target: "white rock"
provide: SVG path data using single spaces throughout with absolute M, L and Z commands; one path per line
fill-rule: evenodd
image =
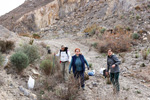
M 147 37 L 143 38 L 144 41 L 148 40 L 147 39 Z
M 33 74 L 37 76 L 40 76 L 40 73 L 33 69 L 32 70 Z

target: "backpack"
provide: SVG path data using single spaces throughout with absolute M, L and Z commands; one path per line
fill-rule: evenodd
M 69 58 L 68 53 L 68 47 L 65 47 L 64 52 L 65 50 L 67 55 Z M 60 57 L 61 55 L 62 49 L 61 51 L 60 49 Z

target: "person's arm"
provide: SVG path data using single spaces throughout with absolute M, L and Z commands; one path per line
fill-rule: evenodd
M 89 65 L 86 59 L 85 58 L 84 56 L 84 60 L 89 70 Z
M 113 58 L 115 62 L 115 65 L 120 65 L 121 63 L 121 62 L 117 57 L 116 55 L 113 55 Z
M 72 66 L 73 60 L 72 58 L 69 66 L 69 71 L 70 73 Z
M 56 56 L 60 56 L 60 50 L 56 55 Z
M 71 62 L 71 56 L 69 50 L 68 52 L 69 62 Z

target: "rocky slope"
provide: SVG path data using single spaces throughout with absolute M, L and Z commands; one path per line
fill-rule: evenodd
M 30 39 L 31 38 L 19 36 L 18 34 L 23 34 L 30 33 L 28 34 L 36 33 L 42 36 L 40 40 L 35 39 L 34 42 L 35 45 L 40 46 L 41 54 L 41 61 L 47 54 L 46 49 L 40 45 L 44 44 L 51 47 L 53 53 L 58 51 L 61 45 L 63 44 L 68 47 L 71 52 L 71 55 L 74 55 L 74 49 L 79 47 L 89 63 L 92 63 L 93 67 L 96 71 L 96 74 L 88 80 L 86 82 L 85 92 L 80 89 L 76 100 L 134 100 L 150 100 L 150 79 L 149 75 L 150 69 L 150 53 L 145 61 L 143 58 L 142 52 L 145 48 L 149 48 L 150 37 L 143 42 L 140 42 L 133 46 L 130 52 L 121 53 L 117 54 L 117 55 L 122 62 L 120 66 L 121 70 L 120 77 L 120 82 L 121 90 L 119 95 L 114 95 L 112 91 L 112 85 L 107 85 L 105 80 L 99 73 L 100 68 L 106 67 L 106 55 L 98 53 L 94 48 L 88 45 L 97 41 L 94 37 L 86 38 L 82 36 L 84 29 L 94 24 L 99 26 L 104 27 L 109 30 L 119 26 L 125 29 L 129 29 L 133 32 L 143 33 L 145 34 L 150 33 L 150 2 L 147 0 L 27 0 L 24 4 L 5 15 L 0 17 L 0 39 L 7 40 L 11 40 L 15 42 L 15 46 L 17 47 L 23 43 L 29 43 Z M 13 70 L 12 70 L 10 64 L 8 68 L 0 67 L 0 88 L 3 92 L 0 92 L 0 98 L 3 100 L 39 100 L 38 96 L 44 97 L 46 93 L 51 97 L 47 100 L 61 100 L 57 97 L 55 92 L 60 92 L 59 87 L 61 90 L 65 83 L 57 84 L 59 88 L 56 88 L 57 91 L 42 90 L 40 86 L 41 86 L 43 79 L 42 73 L 39 68 L 40 64 L 39 63 L 31 65 L 24 71 L 23 75 L 19 75 Z M 27 87 L 27 82 L 29 75 L 33 75 L 36 80 L 35 89 L 29 91 Z M 6 65 L 9 60 L 8 59 L 14 51 L 13 49 L 11 52 L 4 54 L 6 56 L 5 63 Z M 7 28 L 17 33 L 10 32 L 6 29 Z M 36 71 L 40 77 L 34 76 Z M 5 26 L 6 28 L 2 27 Z M 55 99 L 51 98 L 54 97 Z
M 89 80 L 86 81 L 86 86 L 84 91 L 80 89 L 79 94 L 76 98 L 76 100 L 100 100 L 98 99 L 105 100 L 134 100 L 132 99 L 141 100 L 149 100 L 150 98 L 150 94 L 149 96 L 150 90 L 149 91 L 150 86 L 149 69 L 150 64 L 148 63 L 150 62 L 149 55 L 147 60 L 143 60 L 141 52 L 144 48 L 148 46 L 149 48 L 149 43 L 141 44 L 138 45 L 133 48 L 132 52 L 122 53 L 118 54 L 119 59 L 123 61 L 123 58 L 124 62 L 120 65 L 121 70 L 120 77 L 120 88 L 121 90 L 119 95 L 114 95 L 112 89 L 112 85 L 108 85 L 106 84 L 106 80 L 101 76 L 99 72 L 100 68 L 105 68 L 106 66 L 106 55 L 102 54 L 99 54 L 95 49 L 88 46 L 87 42 L 92 41 L 90 38 L 79 37 L 77 36 L 71 36 L 70 34 L 70 36 L 66 38 L 62 37 L 62 39 L 57 39 L 39 40 L 35 40 L 35 45 L 39 45 L 42 43 L 46 43 L 44 44 L 50 45 L 52 52 L 57 52 L 62 44 L 69 47 L 69 49 L 71 53 L 71 55 L 74 55 L 74 52 L 73 52 L 76 47 L 81 48 L 81 51 L 86 58 L 89 63 L 92 63 L 92 68 L 96 70 L 96 72 L 95 76 L 91 76 Z M 22 75 L 18 75 L 14 70 L 10 71 L 7 70 L 12 68 L 10 67 L 5 69 L 1 66 L 0 77 L 1 75 L 0 87 L 2 91 L 0 94 L 0 98 L 3 100 L 39 100 L 38 95 L 41 95 L 37 90 L 41 90 L 42 87 L 38 87 L 41 83 L 37 80 L 43 78 L 38 64 L 36 64 L 31 66 L 31 65 L 26 69 Z M 29 75 L 32 75 L 35 79 L 36 80 L 35 85 L 36 89 L 32 90 L 28 90 L 27 86 L 27 82 Z M 11 38 L 17 39 L 16 46 L 21 42 L 26 42 L 28 43 L 30 39 L 24 37 L 16 36 Z M 53 98 L 54 94 L 52 96 L 51 92 L 52 91 L 46 91 L 45 89 L 44 93 L 48 93 L 51 97 L 47 100 L 54 100 Z M 40 77 L 36 79 L 34 72 L 39 73 Z M 61 89 L 62 84 L 57 84 L 58 88 L 56 89 Z M 45 56 L 45 51 L 41 51 L 43 52 L 41 59 Z M 145 67 L 141 67 L 141 63 L 145 63 Z M 8 57 L 14 52 L 12 50 L 12 53 L 7 54 L 7 58 Z M 3 31 L 4 30 L 8 32 L 8 30 L 3 27 Z M 139 56 L 137 59 L 135 56 L 137 53 Z M 55 98 L 55 100 L 60 100 L 62 100 L 59 98 Z M 42 94 L 43 98 L 45 94 Z M 124 58 L 123 57 L 122 55 L 124 55 Z M 88 72 L 87 69 L 86 72 Z
M 0 91 L 1 89 L 0 98 L 2 100 L 37 100 L 37 99 L 36 95 L 31 92 L 30 90 L 26 89 L 25 85 L 24 87 L 23 84 L 19 84 L 19 80 L 15 81 L 16 78 L 15 77 L 14 79 L 12 74 L 8 74 L 5 70 L 4 67 L 8 67 L 10 64 L 9 59 L 10 55 L 14 52 L 12 51 L 8 53 L 5 53 L 4 55 L 5 57 L 3 66 L 0 66 Z M 0 25 L 0 42 L 3 43 L 2 41 L 5 41 L 10 40 L 14 42 L 15 42 L 15 43 L 16 48 L 18 46 L 20 42 L 25 42 L 25 40 L 27 41 L 31 39 L 27 38 L 22 37 L 24 38 L 19 37 L 17 34 L 16 34 L 12 32 Z
M 32 11 L 36 9 L 38 9 L 43 6 L 52 1 L 54 0 L 26 0 L 23 4 L 13 10 L 6 14 L 2 16 L 0 16 L 0 24 L 12 31 L 14 31 L 14 26 L 17 25 L 17 20 L 21 17 L 27 13 L 30 13 L 28 12 Z
M 150 7 L 150 2 L 146 0 L 125 0 L 127 1 L 121 0 L 76 0 L 78 1 L 72 0 L 60 0 L 46 1 L 39 0 L 39 2 L 31 1 L 27 1 L 21 6 L 17 8 L 11 12 L 1 17 L 0 18 L 0 23 L 9 29 L 15 32 L 22 33 L 28 33 L 46 29 L 55 32 L 55 30 L 59 31 L 62 30 L 69 33 L 76 33 L 80 31 L 82 31 L 87 27 L 93 24 L 96 24 L 100 26 L 105 27 L 109 29 L 113 28 L 116 26 L 120 26 L 124 28 L 129 28 L 133 30 L 134 31 L 138 31 L 143 30 L 150 31 L 149 19 Z

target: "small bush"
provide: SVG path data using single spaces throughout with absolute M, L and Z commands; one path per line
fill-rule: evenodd
M 43 48 L 47 48 L 47 45 L 43 42 L 40 43 L 40 44 Z
M 64 100 L 75 100 L 75 99 L 78 94 L 78 92 L 79 88 L 78 90 L 79 84 L 79 80 L 76 80 L 72 74 L 71 77 L 70 76 L 68 83 L 67 82 L 67 86 L 68 84 L 67 89 L 61 89 L 61 92 L 59 89 L 59 95 L 57 92 L 57 96 L 58 94 L 60 98 Z
M 41 37 L 37 34 L 33 34 L 32 37 L 36 39 L 39 39 Z
M 137 54 L 136 53 L 135 58 L 139 58 L 139 55 Z
M 0 53 L 0 66 L 2 66 L 4 61 L 4 55 L 3 57 L 2 53 Z
M 139 14 L 138 16 L 137 14 L 136 19 L 139 20 L 140 18 Z
M 13 50 L 15 46 L 13 41 L 9 40 L 3 41 L 5 40 L 0 40 L 0 50 L 1 52 L 5 52 L 11 50 Z
M 142 56 L 144 60 L 146 60 L 148 55 L 149 55 L 150 51 L 149 49 L 145 49 L 143 50 L 142 51 Z
M 93 36 L 95 34 L 96 30 L 97 29 L 94 29 L 89 32 L 90 36 Z
M 92 68 L 92 63 L 90 63 L 89 66 L 89 68 Z
M 52 63 L 50 60 L 43 60 L 40 66 L 40 67 L 44 72 L 47 76 L 48 75 L 52 73 L 53 64 Z
M 130 27 L 126 27 L 127 32 L 128 31 L 131 31 L 131 28 Z
M 127 35 L 121 35 L 117 36 L 113 35 L 113 36 L 106 37 L 102 37 L 104 38 L 99 42 L 98 47 L 99 52 L 102 53 L 107 53 L 107 49 L 109 48 L 113 49 L 111 50 L 116 53 L 129 51 L 131 48 L 131 44 L 130 46 L 131 41 L 129 36 Z
M 97 48 L 98 44 L 97 42 L 96 42 L 91 45 L 95 48 Z
M 107 30 L 104 28 L 103 28 L 99 31 L 102 33 L 103 33 Z
M 137 90 L 136 93 L 138 94 L 142 94 L 140 93 L 142 92 Z
M 19 70 L 17 71 L 22 71 L 24 69 L 29 65 L 29 61 L 28 57 L 25 53 L 21 52 L 16 52 L 16 53 L 12 55 L 10 59 L 12 64 L 15 66 L 17 66 L 15 67 Z
M 34 45 L 24 44 L 24 45 L 17 49 L 17 51 L 19 51 L 23 52 L 27 55 L 29 59 L 29 63 L 33 63 L 35 60 L 39 58 L 39 53 L 38 48 Z
M 143 63 L 139 66 L 141 67 L 145 67 L 147 66 Z
M 32 45 L 34 41 L 34 39 L 30 39 L 29 44 Z
M 46 75 L 54 74 L 57 70 L 57 73 L 60 69 L 60 64 L 58 58 L 55 57 L 54 59 L 54 56 L 49 56 L 47 57 L 46 58 L 46 59 L 42 61 L 41 65 L 40 66 L 41 70 L 42 69 Z
M 139 39 L 140 37 L 141 36 L 137 33 L 133 33 L 132 35 L 132 39 Z
M 97 27 L 97 25 L 95 24 L 92 25 L 84 29 L 84 32 L 87 33 L 88 33 L 93 36 L 95 34 Z

